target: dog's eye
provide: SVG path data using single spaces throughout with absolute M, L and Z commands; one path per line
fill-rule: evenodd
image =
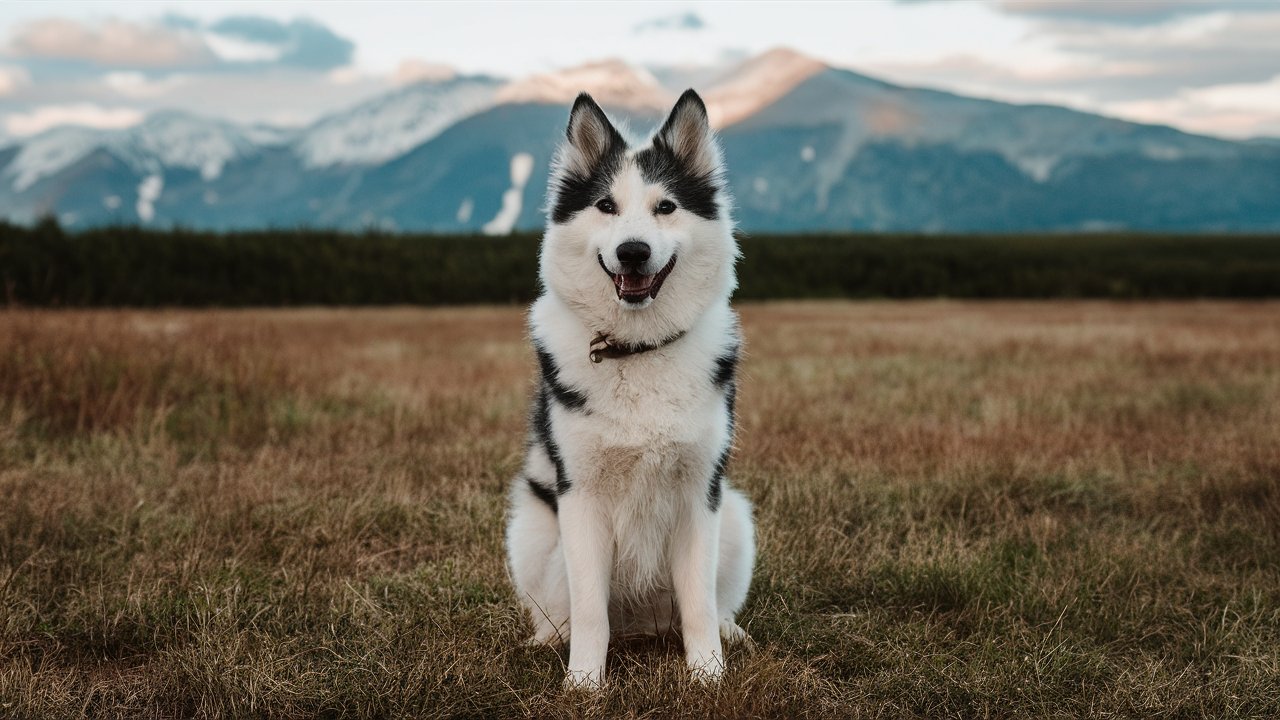
M 599 210 L 603 213 L 612 215 L 617 213 L 617 207 L 614 201 L 610 198 L 606 197 L 598 201 L 595 206 Z
M 663 215 L 668 215 L 674 212 L 677 208 L 674 202 L 664 199 L 658 203 L 655 209 L 656 214 Z

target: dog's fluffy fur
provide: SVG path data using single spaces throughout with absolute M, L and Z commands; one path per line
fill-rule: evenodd
M 530 309 L 530 330 L 542 373 L 533 406 L 527 458 L 512 487 L 507 542 L 509 567 L 517 592 L 533 618 L 535 643 L 570 642 L 567 685 L 596 686 L 604 681 L 606 650 L 612 636 L 680 631 L 689 665 L 700 678 L 716 677 L 725 670 L 722 642 L 747 639 L 734 620 L 747 595 L 755 555 L 751 505 L 723 476 L 734 436 L 735 375 L 741 346 L 738 320 L 729 304 L 737 255 L 719 149 L 701 99 L 690 89 L 647 145 L 632 149 L 595 102 L 586 93 L 578 97 L 551 174 L 547 228 L 541 249 L 540 275 L 545 292 Z M 588 350 L 600 332 L 614 344 L 648 351 L 591 362 Z M 648 259 L 619 257 L 619 246 L 636 240 L 649 245 Z

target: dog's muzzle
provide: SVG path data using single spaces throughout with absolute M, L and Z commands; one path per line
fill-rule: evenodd
M 598 260 L 600 265 L 613 281 L 618 298 L 629 303 L 640 303 L 647 299 L 656 299 L 664 281 L 671 272 L 676 262 L 676 255 L 672 256 L 668 263 L 656 273 L 646 274 L 630 270 L 620 273 L 615 273 L 609 270 L 604 261 L 603 256 L 598 254 Z

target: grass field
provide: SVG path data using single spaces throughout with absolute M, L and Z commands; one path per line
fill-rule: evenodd
M 739 443 L 730 474 L 756 503 L 760 556 L 750 598 L 739 621 L 759 644 L 755 654 L 737 650 L 721 687 L 690 686 L 676 639 L 627 645 L 611 655 L 609 689 L 596 697 L 560 691 L 564 653 L 521 645 L 529 630 L 505 577 L 501 542 L 506 484 L 520 461 L 533 364 L 515 308 L 168 312 L 0 312 L 0 717 L 629 716 L 829 717 L 1280 716 L 1280 304 L 1168 304 L 888 302 L 748 305 L 742 308 L 748 349 L 742 370 Z

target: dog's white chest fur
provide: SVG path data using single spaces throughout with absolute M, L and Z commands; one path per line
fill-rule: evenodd
M 618 601 L 631 602 L 671 589 L 668 544 L 676 523 L 686 520 L 684 506 L 707 496 L 715 464 L 729 442 L 732 422 L 725 400 L 726 388 L 716 383 L 719 358 L 735 357 L 740 344 L 736 318 L 726 303 L 706 313 L 691 329 L 669 345 L 621 361 L 592 362 L 588 357 L 589 337 L 559 300 L 546 296 L 534 305 L 530 317 L 534 343 L 553 358 L 559 383 L 576 389 L 586 398 L 582 408 L 551 407 L 553 435 L 567 472 L 581 492 L 593 495 L 608 518 L 616 548 L 612 581 Z

